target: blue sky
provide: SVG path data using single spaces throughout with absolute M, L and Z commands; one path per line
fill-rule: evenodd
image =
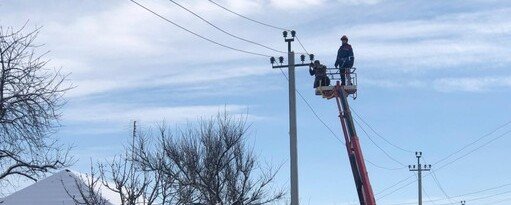
M 131 121 L 136 120 L 146 127 L 163 120 L 173 125 L 180 125 L 203 116 L 208 117 L 224 109 L 234 114 L 248 113 L 252 125 L 250 142 L 261 159 L 275 164 L 286 163 L 278 176 L 277 185 L 288 186 L 287 83 L 278 70 L 271 69 L 268 59 L 227 50 L 197 38 L 159 19 L 128 1 L 1 1 L 0 6 L 0 25 L 18 27 L 29 20 L 29 27 L 44 26 L 38 41 L 45 44 L 44 49 L 50 50 L 51 66 L 72 73 L 69 80 L 78 87 L 67 94 L 68 102 L 63 111 L 62 128 L 56 135 L 64 142 L 76 145 L 73 154 L 80 160 L 72 169 L 86 172 L 90 161 L 108 159 L 119 153 L 129 136 Z M 511 3 L 504 1 L 413 1 L 365 0 L 218 0 L 220 4 L 259 20 L 295 29 L 307 50 L 328 65 L 333 65 L 341 34 L 349 35 L 356 57 L 355 65 L 358 69 L 359 97 L 350 104 L 370 125 L 389 141 L 408 150 L 422 150 L 427 162 L 434 163 L 510 120 L 511 56 Z M 357 198 L 345 149 L 314 116 L 304 102 L 298 100 L 300 198 L 303 204 L 356 204 Z M 510 183 L 511 166 L 507 162 L 511 137 L 504 133 L 511 129 L 509 125 L 435 167 L 440 166 L 465 154 L 494 137 L 505 134 L 497 140 L 435 172 L 444 191 L 451 197 Z M 207 1 L 179 1 L 219 26 L 233 33 L 282 50 L 287 49 L 280 31 L 260 26 L 225 12 Z M 149 0 L 141 2 L 169 18 L 203 35 L 232 46 L 271 55 L 280 55 L 226 36 L 165 0 Z M 297 87 L 326 123 L 341 137 L 335 102 L 313 96 L 312 79 L 304 68 L 297 71 Z M 367 164 L 375 194 L 412 174 L 406 169 L 386 170 Z M 403 166 L 388 158 L 358 129 L 366 159 L 386 168 L 399 168 Z M 377 195 L 379 204 L 413 202 L 416 198 L 416 187 L 414 183 L 389 195 L 391 189 Z M 509 191 L 511 187 L 502 188 L 451 199 L 455 203 L 463 199 L 472 204 L 487 204 L 511 197 L 509 193 L 472 201 L 469 200 Z M 398 150 L 373 134 L 372 139 L 397 161 L 407 165 L 415 162 L 414 154 Z M 424 178 L 425 200 L 434 199 L 436 204 L 450 203 L 430 175 Z M 294 50 L 302 52 L 299 45 L 295 43 Z

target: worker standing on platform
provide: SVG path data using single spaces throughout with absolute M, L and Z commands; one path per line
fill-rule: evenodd
M 353 66 L 354 62 L 354 57 L 353 50 L 350 44 L 348 44 L 348 39 L 346 35 L 343 35 L 341 38 L 342 44 L 339 49 L 338 51 L 337 58 L 335 63 L 335 67 L 340 69 L 340 70 L 342 85 L 346 85 L 346 77 L 350 78 L 349 74 L 350 70 Z
M 321 61 L 317 60 L 313 62 L 315 63 L 311 63 L 309 69 L 310 76 L 311 75 L 315 75 L 314 88 L 316 88 L 320 86 L 329 86 L 330 84 L 330 80 L 327 75 L 326 70 L 327 72 L 327 67 L 324 65 L 320 64 L 320 62 Z

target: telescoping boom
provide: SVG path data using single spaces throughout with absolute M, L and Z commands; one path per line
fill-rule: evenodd
M 329 73 L 331 79 L 336 79 L 335 76 L 342 75 L 346 75 L 346 81 L 348 82 L 341 84 L 338 80 L 335 86 L 321 86 L 316 89 L 316 94 L 322 96 L 327 99 L 335 98 L 339 112 L 339 116 L 344 136 L 347 151 L 359 199 L 361 205 L 375 205 L 376 203 L 368 174 L 359 140 L 355 128 L 348 101 L 350 95 L 355 99 L 357 95 L 357 85 L 355 68 L 350 68 L 348 72 L 344 73 L 336 72 L 338 69 L 331 69 L 336 71 Z

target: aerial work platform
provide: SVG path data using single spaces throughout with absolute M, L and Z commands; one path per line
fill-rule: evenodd
M 357 96 L 357 76 L 355 72 L 356 68 L 353 67 L 349 69 L 347 73 L 342 74 L 338 68 L 326 68 L 330 72 L 326 73 L 331 80 L 337 80 L 337 84 L 328 86 L 320 86 L 315 89 L 315 94 L 324 97 L 322 98 L 330 99 L 335 97 L 338 95 L 338 91 L 342 89 L 349 95 L 351 95 L 354 100 Z M 341 75 L 345 75 L 345 85 L 340 84 L 340 80 L 342 79 Z
M 336 96 L 328 97 L 335 93 L 334 89 L 335 90 L 336 90 L 336 86 L 339 86 L 337 85 L 335 86 L 321 86 L 317 88 L 316 89 L 316 95 L 321 95 L 324 97 L 329 99 Z M 357 88 L 357 86 L 355 85 L 346 85 L 341 87 L 349 94 L 356 94 Z

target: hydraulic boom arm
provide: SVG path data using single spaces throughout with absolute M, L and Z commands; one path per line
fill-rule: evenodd
M 352 94 L 355 95 L 356 91 L 356 85 L 340 85 L 339 81 L 337 81 L 337 85 L 333 86 L 324 86 L 329 90 L 322 90 L 320 87 L 319 92 L 327 99 L 335 98 L 338 107 L 341 124 L 345 140 L 349 159 L 359 199 L 361 205 L 374 205 L 376 204 L 374 196 L 368 174 L 357 134 L 355 128 L 348 101 L 348 95 Z
M 365 163 L 357 134 L 355 128 L 349 106 L 348 99 L 348 93 L 344 90 L 344 86 L 337 85 L 335 90 L 336 94 L 336 100 L 339 111 L 339 116 L 341 123 L 346 143 L 346 146 L 352 170 L 358 194 L 359 200 L 361 205 L 374 205 L 376 204 Z

